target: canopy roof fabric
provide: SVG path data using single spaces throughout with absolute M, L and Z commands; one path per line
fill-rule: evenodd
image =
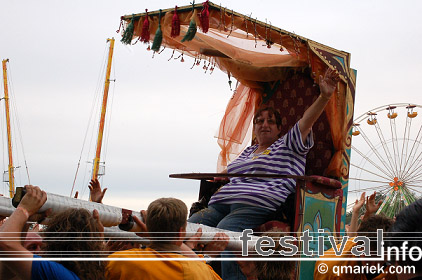
M 329 176 L 348 178 L 349 151 L 351 143 L 350 134 L 353 121 L 353 112 L 356 72 L 350 68 L 350 54 L 324 45 L 222 7 L 207 1 L 203 3 L 150 12 L 122 16 L 119 30 L 123 27 L 123 36 L 127 43 L 135 44 L 140 41 L 149 45 L 158 52 L 164 47 L 176 50 L 181 53 L 195 58 L 194 65 L 204 61 L 212 69 L 216 66 L 239 81 L 239 85 L 227 108 L 218 137 L 222 152 L 219 163 L 221 168 L 236 156 L 240 150 L 256 107 L 264 101 L 269 88 L 271 89 L 276 81 L 284 81 L 291 71 L 308 72 L 314 81 L 330 67 L 338 70 L 341 80 L 338 85 L 337 92 L 326 107 L 326 113 L 330 125 L 334 152 L 330 165 Z M 181 33 L 176 35 L 179 27 Z

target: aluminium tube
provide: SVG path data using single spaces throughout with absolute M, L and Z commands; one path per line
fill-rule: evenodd
M 83 208 L 91 212 L 96 209 L 99 213 L 101 223 L 106 227 L 118 226 L 122 230 L 133 232 L 140 232 L 141 230 L 139 226 L 133 221 L 133 216 L 137 216 L 142 222 L 143 220 L 140 212 L 130 210 L 113 206 L 72 198 L 50 193 L 47 193 L 47 200 L 38 212 L 41 213 L 51 208 L 53 213 L 60 213 L 70 208 Z M 194 235 L 200 227 L 202 230 L 201 243 L 207 243 L 213 239 L 216 232 L 223 232 L 229 236 L 229 243 L 226 249 L 239 251 L 242 247 L 242 243 L 239 238 L 243 234 L 240 232 L 234 232 L 215 228 L 199 224 L 187 223 L 186 236 L 188 238 Z M 25 193 L 24 189 L 22 187 L 17 187 L 13 202 L 16 208 Z M 255 236 L 251 236 L 252 240 L 248 244 L 248 248 L 253 249 L 258 238 Z

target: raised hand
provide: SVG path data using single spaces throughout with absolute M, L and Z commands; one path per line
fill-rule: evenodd
M 101 190 L 101 187 L 99 182 L 98 179 L 94 179 L 92 180 L 91 180 L 88 187 L 90 191 L 90 197 L 91 201 L 99 203 L 102 203 L 102 200 L 107 190 L 107 188 L 104 188 L 104 190 Z
M 357 236 L 357 232 L 359 224 L 359 219 L 360 211 L 363 206 L 365 203 L 365 197 L 366 193 L 364 191 L 361 195 L 360 200 L 356 199 L 355 204 L 353 207 L 352 211 L 352 215 L 349 227 L 348 228 L 348 236 L 352 237 Z
M 366 207 L 366 211 L 365 216 L 368 217 L 371 215 L 376 213 L 380 207 L 383 201 L 381 199 L 377 204 L 375 201 L 376 192 L 375 192 L 368 197 L 367 198 Z
M 363 206 L 365 203 L 365 198 L 366 194 L 364 191 L 361 195 L 360 200 L 356 199 L 355 204 L 352 209 L 353 213 L 359 214 L 360 210 Z
M 330 100 L 331 96 L 336 88 L 338 80 L 340 79 L 339 74 L 337 71 L 330 68 L 328 68 L 324 74 L 324 76 L 320 75 L 319 78 L 319 84 L 321 95 L 325 98 Z

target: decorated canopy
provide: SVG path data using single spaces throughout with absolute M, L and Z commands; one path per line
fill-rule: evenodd
M 219 159 L 220 170 L 238 154 L 243 146 L 246 134 L 257 106 L 268 102 L 275 93 L 281 95 L 285 94 L 296 95 L 296 91 L 304 96 L 313 94 L 312 84 L 317 84 L 319 76 L 329 67 L 339 70 L 341 79 L 334 94 L 326 108 L 326 115 L 329 125 L 329 133 L 332 143 L 327 165 L 322 175 L 346 179 L 348 175 L 352 122 L 356 72 L 350 68 L 350 54 L 340 51 L 305 38 L 207 1 L 203 3 L 169 9 L 122 16 L 119 30 L 122 35 L 122 43 L 129 44 L 144 43 L 155 52 L 159 53 L 166 47 L 178 52 L 174 57 L 190 56 L 194 58 L 193 66 L 201 65 L 205 69 L 211 71 L 216 67 L 227 73 L 230 85 L 232 77 L 238 81 L 233 98 L 230 101 L 220 127 L 218 138 L 222 150 Z M 292 73 L 301 73 L 311 81 L 311 86 L 307 89 L 304 82 L 299 82 L 293 94 L 286 80 L 292 77 Z

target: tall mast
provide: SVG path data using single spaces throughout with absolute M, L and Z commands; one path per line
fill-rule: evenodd
M 7 134 L 8 140 L 8 151 L 9 163 L 8 167 L 9 183 L 9 189 L 10 197 L 13 198 L 15 192 L 14 179 L 14 169 L 13 165 L 12 148 L 11 134 L 10 121 L 9 100 L 8 91 L 7 72 L 7 68 L 6 63 L 10 60 L 6 59 L 2 61 L 3 69 L 4 92 L 5 107 L 6 115 Z
M 105 81 L 103 98 L 101 115 L 98 133 L 97 145 L 96 150 L 96 155 L 94 159 L 94 162 L 92 175 L 92 179 L 97 179 L 98 175 L 100 160 L 101 150 L 102 146 L 103 130 L 104 132 L 105 119 L 107 103 L 108 95 L 110 80 L 110 76 L 114 46 L 115 38 L 110 38 L 112 39 L 107 39 L 107 42 L 110 42 L 108 61 Z

